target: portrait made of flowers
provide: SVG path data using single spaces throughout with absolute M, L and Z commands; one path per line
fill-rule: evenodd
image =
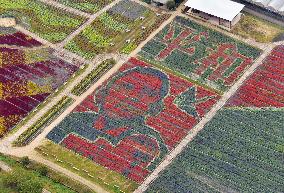
M 134 58 L 132 58 L 122 66 L 119 71 L 106 81 L 90 95 L 79 105 L 58 125 L 48 134 L 47 138 L 90 159 L 103 166 L 120 173 L 129 178 L 137 182 L 142 182 L 149 173 L 155 169 L 169 151 L 171 151 L 212 107 L 218 100 L 220 96 L 214 92 L 206 89 L 168 73 L 166 73 L 146 63 Z

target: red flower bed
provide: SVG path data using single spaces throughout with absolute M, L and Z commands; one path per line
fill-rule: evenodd
M 250 106 L 259 107 L 284 107 L 284 53 L 284 46 L 277 46 L 271 53 L 264 61 L 263 63 L 252 75 L 240 88 L 237 92 L 235 96 L 228 102 L 227 106 L 239 106 L 252 107 Z
M 16 32 L 12 34 L 0 34 L 0 44 L 3 44 L 16 46 L 29 47 L 33 47 L 42 45 L 41 43 L 24 34 L 20 32 Z
M 137 182 L 142 182 L 145 177 L 154 169 L 167 153 L 175 147 L 199 121 L 212 107 L 220 97 L 214 92 L 180 78 L 171 74 L 168 74 L 146 63 L 132 57 L 115 74 L 106 81 L 80 104 L 73 111 L 59 126 L 49 133 L 48 138 L 65 146 L 103 166 L 120 173 L 129 178 Z M 72 128 L 73 124 L 77 128 Z M 65 137 L 60 140 L 59 137 Z

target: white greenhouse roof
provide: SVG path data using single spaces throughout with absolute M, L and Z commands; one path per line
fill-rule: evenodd
M 284 0 L 246 0 L 249 2 L 254 2 L 256 4 L 260 5 L 264 7 L 269 8 L 276 11 L 283 12 L 284 12 Z
M 229 0 L 188 0 L 184 5 L 198 10 L 215 16 L 226 20 L 232 21 L 236 15 L 238 15 L 244 7 L 244 5 L 239 3 L 234 2 Z

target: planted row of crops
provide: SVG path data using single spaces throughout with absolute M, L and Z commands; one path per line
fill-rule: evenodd
M 150 185 L 148 192 L 174 192 L 178 189 L 181 192 L 192 192 L 208 190 L 210 192 L 282 192 L 284 186 L 283 177 L 283 173 L 284 169 L 283 164 L 283 151 L 284 137 L 283 133 L 284 113 L 283 109 L 276 110 L 224 109 L 216 115 L 195 138 L 170 166 L 161 174 L 159 178 Z
M 118 3 L 95 19 L 91 25 L 86 28 L 78 35 L 65 46 L 65 48 L 71 51 L 88 59 L 94 58 L 98 54 L 116 52 L 129 53 L 137 47 L 140 42 L 141 42 L 169 16 L 167 15 L 158 14 L 147 8 L 143 6 L 138 3 L 127 0 L 123 0 Z
M 0 16 L 8 16 L 15 17 L 18 23 L 25 28 L 45 39 L 53 43 L 59 42 L 63 40 L 71 33 L 77 29 L 86 19 L 76 15 L 73 15 L 69 13 L 67 14 L 63 11 L 52 6 L 47 5 L 37 0 L 20 0 L 14 1 L 6 0 L 2 0 L 0 10 Z
M 162 71 L 142 61 L 132 58 L 121 67 L 117 73 L 112 76 L 99 87 L 80 104 L 57 126 L 48 134 L 47 138 L 69 149 L 86 157 L 103 166 L 119 173 L 137 182 L 142 182 L 145 178 L 160 162 L 168 152 L 174 148 L 212 107 L 218 100 L 220 96 L 212 91 L 206 89 L 168 73 Z
M 142 51 L 138 54 L 149 61 L 162 65 L 174 71 L 180 72 L 181 74 L 198 81 L 207 84 L 212 87 L 221 91 L 225 91 L 235 83 L 245 70 L 251 66 L 253 62 L 260 54 L 260 50 L 251 46 L 229 37 L 221 33 L 200 25 L 188 19 L 181 17 L 176 17 L 173 22 L 168 25 L 142 48 Z
M 63 5 L 69 6 L 76 9 L 80 10 L 84 12 L 90 13 L 92 14 L 104 8 L 104 7 L 114 1 L 112 0 L 55 0 L 58 1 L 60 3 L 65 4 Z
M 241 87 L 238 91 L 236 95 L 232 98 L 228 104 L 228 106 L 233 106 L 256 107 L 284 107 L 284 45 L 280 46 L 277 46 L 271 53 L 263 62 L 257 70 L 253 74 Z
M 115 60 L 111 59 L 105 61 L 100 64 L 93 70 L 78 84 L 72 89 L 71 93 L 78 96 L 80 95 L 86 91 L 88 89 L 89 89 L 92 84 L 98 80 L 110 69 L 115 65 Z

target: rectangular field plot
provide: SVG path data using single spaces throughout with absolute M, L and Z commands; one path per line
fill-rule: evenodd
M 284 45 L 280 45 L 282 46 L 277 46 L 263 62 L 249 78 L 244 83 L 239 89 L 236 94 L 232 97 L 227 105 L 228 106 L 254 107 L 260 108 L 263 107 L 280 107 L 278 108 L 284 107 Z
M 69 50 L 82 56 L 88 59 L 90 59 L 94 57 L 98 54 L 116 52 L 129 53 L 137 47 L 140 42 L 147 38 L 148 35 L 162 23 L 169 15 L 162 15 L 157 16 L 156 13 L 145 7 L 135 2 L 128 0 L 122 0 L 117 4 L 94 20 L 92 24 L 86 28 L 78 35 L 64 47 Z
M 67 6 L 69 6 L 75 9 L 77 9 L 81 11 L 93 14 L 94 13 L 102 9 L 109 4 L 115 0 L 55 0 L 58 2 Z
M 225 91 L 242 75 L 245 70 L 251 66 L 253 62 L 260 54 L 260 50 L 233 39 L 223 34 L 202 26 L 182 17 L 176 17 L 174 21 L 166 27 L 143 47 L 139 55 L 148 61 L 162 65 L 165 67 L 178 72 L 185 76 L 209 85 L 210 86 L 221 91 Z
M 62 10 L 56 8 L 45 4 L 39 1 L 35 0 L 19 0 L 15 1 L 5 0 L 1 0 L 0 15 L 5 16 L 10 16 L 15 17 L 18 23 L 19 24 L 28 30 L 53 43 L 57 43 L 63 40 L 71 33 L 77 29 L 86 19 L 79 16 L 73 15 L 71 13 L 67 13 Z
M 36 148 L 37 152 L 40 153 L 43 157 L 48 159 L 73 172 L 94 183 L 100 186 L 107 191 L 111 193 L 121 193 L 123 192 L 128 193 L 132 193 L 138 186 L 138 184 L 131 180 L 126 178 L 120 174 L 95 163 L 91 160 L 80 155 L 48 140 L 41 145 L 41 146 Z
M 0 50 L 0 134 L 1 136 L 11 129 L 30 112 L 57 88 L 67 80 L 79 67 L 65 62 L 53 56 L 52 57 L 53 50 L 46 48 L 40 48 L 41 44 L 33 39 L 18 32 L 10 34 L 0 35 L 0 42 L 14 47 L 12 48 L 1 47 Z M 22 46 L 18 48 L 14 46 Z
M 148 64 L 134 58 L 132 58 L 121 67 L 118 72 L 111 77 L 106 81 L 90 95 L 79 105 L 58 125 L 46 137 L 54 142 L 78 153 L 109 169 L 117 172 L 134 181 L 139 183 L 143 181 L 148 174 L 157 166 L 167 153 L 175 147 L 199 121 L 212 107 L 221 98 L 218 94 L 180 78 L 162 71 Z
M 283 178 L 284 165 L 283 164 L 283 151 L 284 137 L 283 133 L 284 113 L 283 109 L 274 110 L 268 109 L 264 110 L 234 109 L 227 108 L 220 111 L 205 127 L 173 162 L 170 166 L 166 168 L 154 182 L 150 186 L 146 192 L 162 192 L 160 193 L 173 192 L 185 193 L 192 192 L 248 192 L 252 193 L 269 192 L 283 192 L 284 183 Z

